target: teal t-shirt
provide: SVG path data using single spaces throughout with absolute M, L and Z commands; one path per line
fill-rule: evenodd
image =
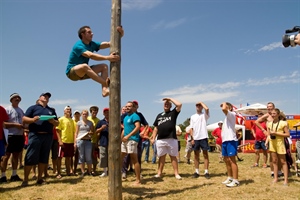
M 89 44 L 85 44 L 81 41 L 83 40 L 80 40 L 76 42 L 70 54 L 68 63 L 66 71 L 66 74 L 68 74 L 71 68 L 79 64 L 83 64 L 84 63 L 88 64 L 89 60 L 89 58 L 82 56 L 82 52 L 83 53 L 87 51 L 93 52 L 96 51 L 96 52 L 98 51 L 100 47 L 100 43 L 98 42 L 91 41 Z
M 127 114 L 123 121 L 124 129 L 124 136 L 128 135 L 129 134 L 134 130 L 135 126 L 135 122 L 140 121 L 140 117 L 135 113 L 133 113 L 130 115 Z M 138 132 L 129 138 L 129 140 L 133 140 L 137 142 L 139 142 L 139 130 Z

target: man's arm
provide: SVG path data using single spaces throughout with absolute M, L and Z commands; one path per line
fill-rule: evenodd
M 255 122 L 255 125 L 261 130 L 262 130 L 263 133 L 266 134 L 265 132 L 268 131 L 264 129 L 261 125 L 262 122 L 266 121 L 266 120 L 269 116 L 269 114 L 267 113 L 257 119 Z
M 199 102 L 196 104 L 200 104 L 203 108 L 205 111 L 208 116 L 209 114 L 209 109 L 206 104 L 203 103 L 203 102 Z
M 152 144 L 153 144 L 157 135 L 157 127 L 154 127 L 151 138 L 151 140 L 150 140 Z
M 23 124 L 16 123 L 10 122 L 4 122 L 6 128 L 14 128 L 23 129 Z
M 169 97 L 165 98 L 164 97 L 163 101 L 166 101 L 164 100 L 172 102 L 176 107 L 176 111 L 179 112 L 181 111 L 182 103 L 172 98 L 167 98 Z
M 224 114 L 227 116 L 228 111 L 228 107 L 226 103 L 227 102 L 223 102 L 220 106 Z
M 22 121 L 23 119 L 23 123 L 30 124 L 35 122 L 39 120 L 39 116 L 36 116 L 32 118 L 25 116 L 23 116 Z
M 111 53 L 110 55 L 106 56 L 100 54 L 94 53 L 90 51 L 86 51 L 82 53 L 82 56 L 89 58 L 93 60 L 100 61 L 105 60 L 109 60 L 111 62 L 115 62 L 120 60 L 120 58 L 117 54 L 116 56 L 115 53 Z
M 140 121 L 137 121 L 133 124 L 135 124 L 135 127 L 132 132 L 129 133 L 129 134 L 122 138 L 123 143 L 124 142 L 128 141 L 130 137 L 137 133 L 140 129 Z

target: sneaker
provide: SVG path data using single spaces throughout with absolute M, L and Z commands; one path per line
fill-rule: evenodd
M 251 168 L 258 167 L 258 164 L 256 163 L 252 165 Z
M 262 164 L 264 165 L 261 167 L 266 168 L 268 167 L 267 164 Z
M 271 176 L 271 178 L 274 178 L 274 173 L 272 173 Z
M 300 159 L 299 159 L 295 161 L 295 163 L 300 164 Z
M 122 179 L 126 179 L 127 177 L 126 173 L 123 172 L 122 175 Z
M 85 175 L 85 173 L 81 173 L 80 178 L 83 178 Z
M 176 175 L 175 178 L 178 180 L 182 180 L 182 177 L 180 175 Z
M 11 176 L 10 180 L 11 182 L 16 181 L 24 181 L 17 175 L 13 176 Z
M 226 184 L 227 187 L 235 187 L 239 186 L 239 182 L 235 181 L 231 181 L 233 182 Z
M 199 178 L 201 176 L 199 174 L 195 172 L 193 175 L 193 178 Z
M 21 185 L 21 187 L 25 187 L 28 186 L 28 181 L 23 181 Z
M 205 173 L 204 176 L 206 179 L 210 179 L 210 177 L 209 173 Z
M 190 159 L 187 159 L 187 164 L 190 164 Z
M 37 180 L 36 184 L 39 185 L 43 185 L 48 184 L 45 180 L 41 179 L 39 180 Z
M 161 175 L 157 174 L 153 177 L 156 178 L 161 178 Z
M 221 183 L 224 184 L 228 184 L 232 182 L 234 180 L 231 178 L 227 178 L 226 180 Z
M 108 174 L 104 172 L 98 177 L 106 177 L 107 175 Z
M 0 183 L 4 183 L 8 181 L 7 180 L 6 176 L 4 176 L 0 178 Z
M 238 161 L 241 161 L 239 162 L 243 161 L 243 159 L 238 157 Z

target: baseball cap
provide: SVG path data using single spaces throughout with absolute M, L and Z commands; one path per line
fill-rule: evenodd
M 71 108 L 70 106 L 67 106 L 63 109 L 66 110 L 68 108 L 72 109 Z
M 51 93 L 47 92 L 43 93 L 39 96 L 41 97 L 42 96 L 46 96 L 46 95 L 50 98 L 51 97 Z
M 138 105 L 138 101 L 134 100 L 132 102 L 137 105 Z
M 223 124 L 223 123 L 224 122 L 220 121 L 217 123 L 220 124 L 220 123 Z
M 109 111 L 109 108 L 105 108 L 104 107 L 103 112 L 108 111 Z
M 74 115 L 77 113 L 81 114 L 80 113 L 80 111 L 76 110 L 74 111 Z
M 20 95 L 18 93 L 14 93 L 10 95 L 10 102 L 11 102 L 13 98 L 18 97 L 20 98 L 20 102 L 21 100 L 21 99 Z

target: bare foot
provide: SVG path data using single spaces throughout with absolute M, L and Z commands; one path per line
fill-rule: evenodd
M 102 95 L 103 97 L 107 97 L 109 94 L 109 90 L 107 89 L 103 89 L 102 91 Z
M 135 181 L 133 184 L 133 186 L 140 186 L 141 184 L 141 182 L 139 181 Z
M 106 84 L 108 88 L 110 85 L 110 78 L 108 76 L 106 79 Z

